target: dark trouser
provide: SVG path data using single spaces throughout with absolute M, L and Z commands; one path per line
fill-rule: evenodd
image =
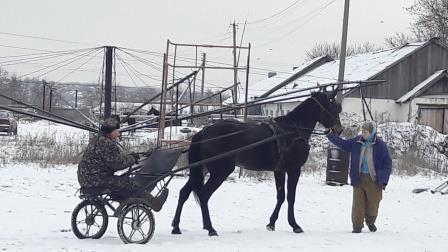
M 378 213 L 379 204 L 382 198 L 382 189 L 374 182 L 369 174 L 361 174 L 361 180 L 358 185 L 353 187 L 353 197 L 352 216 L 353 230 L 359 230 L 363 228 L 364 218 L 367 225 L 374 224 L 377 217 Z

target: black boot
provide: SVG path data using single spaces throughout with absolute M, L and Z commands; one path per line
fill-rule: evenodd
M 376 228 L 375 224 L 369 224 L 367 225 L 370 231 L 372 232 L 376 232 L 377 230 L 377 226 Z

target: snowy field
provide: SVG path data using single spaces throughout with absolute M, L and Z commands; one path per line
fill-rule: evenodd
M 350 217 L 352 190 L 350 186 L 332 187 L 324 185 L 324 175 L 303 175 L 299 183 L 295 210 L 297 220 L 304 230 L 304 234 L 294 234 L 286 220 L 286 203 L 282 208 L 275 232 L 268 232 L 265 228 L 275 203 L 275 186 L 273 181 L 260 182 L 246 178 L 226 181 L 209 202 L 212 221 L 220 236 L 208 237 L 202 226 L 200 210 L 192 197 L 185 205 L 181 223 L 182 236 L 172 236 L 170 224 L 175 210 L 179 190 L 185 182 L 185 178 L 176 178 L 170 185 L 170 195 L 161 212 L 155 213 L 156 227 L 154 238 L 146 245 L 124 245 L 118 236 L 115 219 L 111 217 L 106 235 L 98 240 L 78 240 L 71 231 L 70 222 L 72 210 L 81 201 L 75 194 L 78 188 L 75 165 L 64 166 L 60 165 L 46 167 L 36 164 L 7 163 L 18 149 L 16 142 L 24 138 L 43 134 L 61 144 L 71 141 L 85 142 L 89 137 L 86 133 L 69 127 L 43 122 L 19 124 L 19 137 L 0 136 L 0 169 L 0 251 L 207 251 L 376 251 L 448 251 L 448 195 L 432 194 L 428 192 L 411 194 L 413 188 L 435 187 L 448 178 L 440 176 L 425 176 L 401 177 L 393 175 L 380 207 L 380 215 L 377 222 L 378 232 L 372 234 L 365 228 L 361 234 L 352 234 Z M 132 138 L 139 141 L 152 139 L 156 134 L 142 132 Z M 322 140 L 317 139 L 312 143 L 313 148 L 326 148 Z M 179 133 L 178 129 L 173 132 L 173 139 L 185 138 L 185 134 Z M 394 126 L 395 131 L 409 132 L 404 126 Z M 441 136 L 423 131 L 428 139 Z M 392 143 L 397 146 L 409 142 L 403 139 Z M 407 146 L 394 148 L 406 152 Z
M 411 190 L 416 187 L 436 186 L 443 181 L 444 177 L 432 178 L 415 177 L 409 178 L 393 177 L 381 203 L 379 218 L 377 222 L 378 232 L 372 233 L 365 229 L 362 234 L 352 234 L 350 216 L 352 190 L 350 186 L 334 187 L 322 185 L 324 177 L 302 176 L 299 185 L 296 203 L 296 218 L 306 233 L 294 234 L 287 223 L 285 204 L 280 214 L 275 233 L 266 231 L 265 226 L 275 202 L 275 187 L 273 182 L 261 182 L 244 179 L 233 182 L 225 182 L 211 200 L 210 205 L 211 217 L 220 236 L 211 238 L 201 229 L 202 225 L 199 208 L 191 197 L 185 206 L 181 226 L 184 235 L 176 236 L 171 235 L 170 223 L 174 213 L 178 195 L 178 191 L 185 181 L 183 178 L 175 179 L 170 186 L 170 194 L 167 202 L 161 212 L 155 214 L 156 229 L 153 239 L 146 245 L 124 245 L 119 238 L 116 227 L 116 219 L 112 219 L 104 237 L 98 240 L 79 240 L 71 233 L 70 220 L 72 210 L 80 200 L 74 195 L 78 187 L 75 166 L 46 169 L 25 166 L 0 167 L 0 197 L 2 204 L 0 211 L 0 250 L 5 251 L 210 251 L 417 251 L 447 251 L 448 211 L 448 195 L 432 194 L 428 193 L 412 194 Z

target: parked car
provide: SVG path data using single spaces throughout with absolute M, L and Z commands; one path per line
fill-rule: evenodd
M 17 122 L 12 113 L 8 111 L 0 110 L 0 132 L 5 132 L 9 134 L 7 135 L 13 135 L 11 134 L 17 135 Z

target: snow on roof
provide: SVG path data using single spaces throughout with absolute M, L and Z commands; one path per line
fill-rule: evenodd
M 304 63 L 295 69 L 290 73 L 278 73 L 274 76 L 265 79 L 251 85 L 248 88 L 249 93 L 248 98 L 249 101 L 254 99 L 254 97 L 259 97 L 278 85 L 291 76 L 298 73 L 303 70 L 307 67 L 325 58 L 328 58 L 328 56 L 322 56 Z M 244 91 L 240 93 L 239 92 L 238 103 L 245 103 L 245 91 Z M 225 104 L 233 104 L 233 98 L 231 97 L 222 102 Z
M 411 90 L 395 101 L 398 103 L 401 103 L 406 102 L 411 98 L 416 96 L 423 92 L 425 89 L 429 87 L 441 78 L 447 75 L 447 71 L 448 70 L 444 69 L 436 72 L 416 86 Z
M 411 43 L 401 47 L 388 49 L 351 56 L 346 59 L 345 72 L 344 81 L 350 81 L 367 80 L 373 77 L 393 64 L 399 61 L 416 50 L 423 46 L 427 42 L 421 42 L 417 43 Z M 281 88 L 272 94 L 270 95 L 277 95 L 304 88 L 317 87 L 317 84 L 327 84 L 337 82 L 339 70 L 339 60 L 328 62 L 302 75 L 291 83 Z M 281 96 L 285 98 L 299 95 L 297 93 Z M 288 100 L 288 102 L 304 100 L 301 98 L 295 98 L 297 99 Z M 304 91 L 299 94 L 307 94 L 312 91 Z

